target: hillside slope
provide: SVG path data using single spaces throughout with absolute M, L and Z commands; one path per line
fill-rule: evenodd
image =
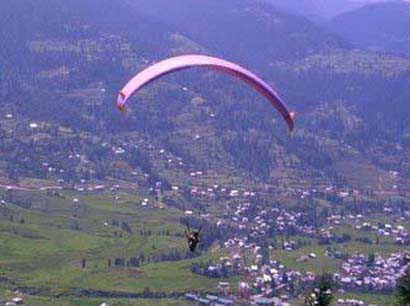
M 8 165 L 5 172 L 13 174 L 13 164 L 20 176 L 48 176 L 38 170 L 40 161 L 49 160 L 68 166 L 73 162 L 61 161 L 61 152 L 73 146 L 73 151 L 85 151 L 82 141 L 87 143 L 87 152 L 92 163 L 87 175 L 100 178 L 119 177 L 130 180 L 129 173 L 116 170 L 118 158 L 124 169 L 138 168 L 151 174 L 149 185 L 159 178 L 172 183 L 189 181 L 192 170 L 207 169 L 221 180 L 245 178 L 281 186 L 303 186 L 313 181 L 322 183 L 339 179 L 350 173 L 338 166 L 348 159 L 354 159 L 359 164 L 371 165 L 376 172 L 397 165 L 385 156 L 370 157 L 369 150 L 402 140 L 408 127 L 407 104 L 409 63 L 408 59 L 352 50 L 343 40 L 305 19 L 279 12 L 267 4 L 252 5 L 251 0 L 237 1 L 235 7 L 229 1 L 181 1 L 170 7 L 162 0 L 133 2 L 133 9 L 123 2 L 101 1 L 97 9 L 93 1 L 68 0 L 64 6 L 53 6 L 53 0 L 8 1 L 2 2 L 2 15 L 14 12 L 16 19 L 12 22 L 2 21 L 3 45 L 10 46 L 2 58 L 15 57 L 16 65 L 8 65 L 4 59 L 1 79 L 2 114 L 15 113 L 16 129 L 31 120 L 73 129 L 74 139 L 69 140 L 57 133 L 56 139 L 43 140 L 44 135 L 35 135 L 42 143 L 30 142 L 30 131 L 18 133 L 21 143 L 6 142 L 2 159 Z M 258 73 L 276 88 L 298 115 L 298 134 L 290 140 L 280 119 L 264 100 L 248 88 L 218 74 L 196 70 L 169 76 L 148 87 L 132 100 L 127 116 L 120 116 L 113 105 L 118 89 L 135 72 L 164 57 L 188 53 L 206 53 L 234 60 Z M 133 147 L 141 140 L 166 149 L 174 158 L 183 158 L 187 164 L 183 169 L 170 168 L 166 160 L 145 147 L 129 151 L 123 159 L 100 147 L 106 142 Z M 73 181 L 85 173 L 82 167 L 70 171 Z M 357 185 L 358 179 L 347 176 L 345 183 Z M 355 150 L 346 152 L 344 141 L 353 144 Z M 23 161 L 12 158 L 21 154 L 30 156 Z M 159 8 L 168 14 L 156 14 L 153 8 Z M 23 20 L 26 28 L 13 27 Z M 104 158 L 113 163 L 108 167 Z M 82 14 L 75 13 L 80 7 Z
M 370 4 L 355 11 L 346 13 L 336 17 L 330 23 L 330 28 L 337 33 L 357 46 L 371 50 L 410 56 L 410 3 L 400 2 L 393 3 L 382 3 Z

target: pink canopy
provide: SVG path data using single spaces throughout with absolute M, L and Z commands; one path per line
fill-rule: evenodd
M 291 132 L 294 128 L 294 113 L 289 111 L 285 104 L 279 96 L 267 83 L 251 72 L 236 64 L 220 59 L 208 56 L 200 55 L 187 55 L 170 58 L 157 63 L 151 66 L 139 73 L 127 83 L 125 87 L 120 92 L 117 101 L 117 106 L 120 111 L 124 110 L 126 103 L 130 96 L 145 86 L 159 78 L 170 73 L 181 70 L 193 67 L 207 67 L 230 75 L 245 82 L 251 86 L 261 94 L 267 98 L 285 120 Z

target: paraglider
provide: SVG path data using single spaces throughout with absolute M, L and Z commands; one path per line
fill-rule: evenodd
M 187 224 L 187 230 L 185 230 L 185 235 L 188 245 L 189 248 L 191 252 L 195 252 L 196 249 L 198 244 L 200 243 L 200 236 L 202 229 L 201 227 L 198 231 L 191 231 L 191 230 L 188 223 Z
M 157 63 L 151 66 L 139 73 L 127 83 L 123 89 L 119 93 L 117 101 L 117 108 L 121 111 L 125 110 L 126 103 L 130 96 L 157 79 L 173 72 L 194 67 L 205 67 L 228 74 L 235 78 L 243 81 L 248 84 L 269 100 L 286 122 L 289 130 L 293 132 L 294 126 L 294 113 L 289 111 L 285 104 L 276 92 L 263 80 L 251 72 L 238 65 L 219 58 L 201 55 L 187 55 L 170 58 Z

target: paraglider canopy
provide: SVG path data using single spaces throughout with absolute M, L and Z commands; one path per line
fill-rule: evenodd
M 251 72 L 238 65 L 219 58 L 201 55 L 187 55 L 170 58 L 153 65 L 144 70 L 131 79 L 119 93 L 117 101 L 117 108 L 121 111 L 125 110 L 126 103 L 130 96 L 150 83 L 163 76 L 176 71 L 193 67 L 205 67 L 228 74 L 235 78 L 243 81 L 252 87 L 268 99 L 271 103 L 282 116 L 286 122 L 290 131 L 294 130 L 294 113 L 289 111 L 285 104 L 273 88 L 260 78 Z

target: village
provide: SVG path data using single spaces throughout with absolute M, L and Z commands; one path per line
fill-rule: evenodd
M 241 199 L 237 205 L 228 207 L 230 213 L 225 220 L 218 220 L 218 226 L 234 227 L 236 236 L 224 242 L 223 247 L 229 255 L 220 259 L 219 263 L 207 266 L 203 274 L 212 277 L 223 277 L 228 274 L 235 274 L 240 276 L 239 288 L 231 288 L 229 283 L 221 281 L 219 287 L 226 294 L 235 289 L 242 300 L 246 300 L 255 305 L 289 305 L 290 300 L 314 285 L 315 281 L 319 275 L 311 271 L 299 271 L 286 267 L 275 259 L 275 250 L 279 249 L 291 253 L 304 247 L 304 243 L 290 239 L 270 244 L 266 237 L 279 236 L 286 233 L 296 236 L 302 236 L 317 240 L 319 244 L 332 246 L 351 241 L 351 237 L 337 237 L 338 227 L 349 226 L 358 232 L 371 233 L 375 236 L 375 242 L 368 239 L 357 239 L 361 243 L 379 245 L 381 239 L 386 238 L 392 246 L 409 245 L 409 234 L 406 227 L 395 222 L 395 226 L 378 222 L 377 225 L 372 225 L 370 216 L 348 214 L 343 216 L 336 214 L 332 214 L 326 218 L 326 222 L 320 230 L 312 225 L 306 224 L 304 214 L 287 211 L 282 208 L 262 209 L 258 210 L 249 202 L 249 197 L 255 196 L 255 192 L 249 191 L 232 190 L 227 192 L 227 196 Z M 402 252 L 396 252 L 384 257 L 376 253 L 365 255 L 358 251 L 351 254 L 343 254 L 328 247 L 323 254 L 307 253 L 297 258 L 297 262 L 319 261 L 318 256 L 336 258 L 339 263 L 336 271 L 332 276 L 335 283 L 335 294 L 341 297 L 348 292 L 390 294 L 395 290 L 398 280 L 409 270 L 410 254 L 403 247 Z M 383 214 L 408 225 L 410 212 L 395 210 L 387 205 L 383 209 Z M 336 305 L 345 306 L 368 305 L 359 300 L 338 298 Z M 191 294 L 186 298 L 197 301 L 200 305 L 215 305 L 212 300 Z M 333 189 L 333 194 L 343 199 L 349 194 Z M 387 243 L 385 239 L 382 243 Z

